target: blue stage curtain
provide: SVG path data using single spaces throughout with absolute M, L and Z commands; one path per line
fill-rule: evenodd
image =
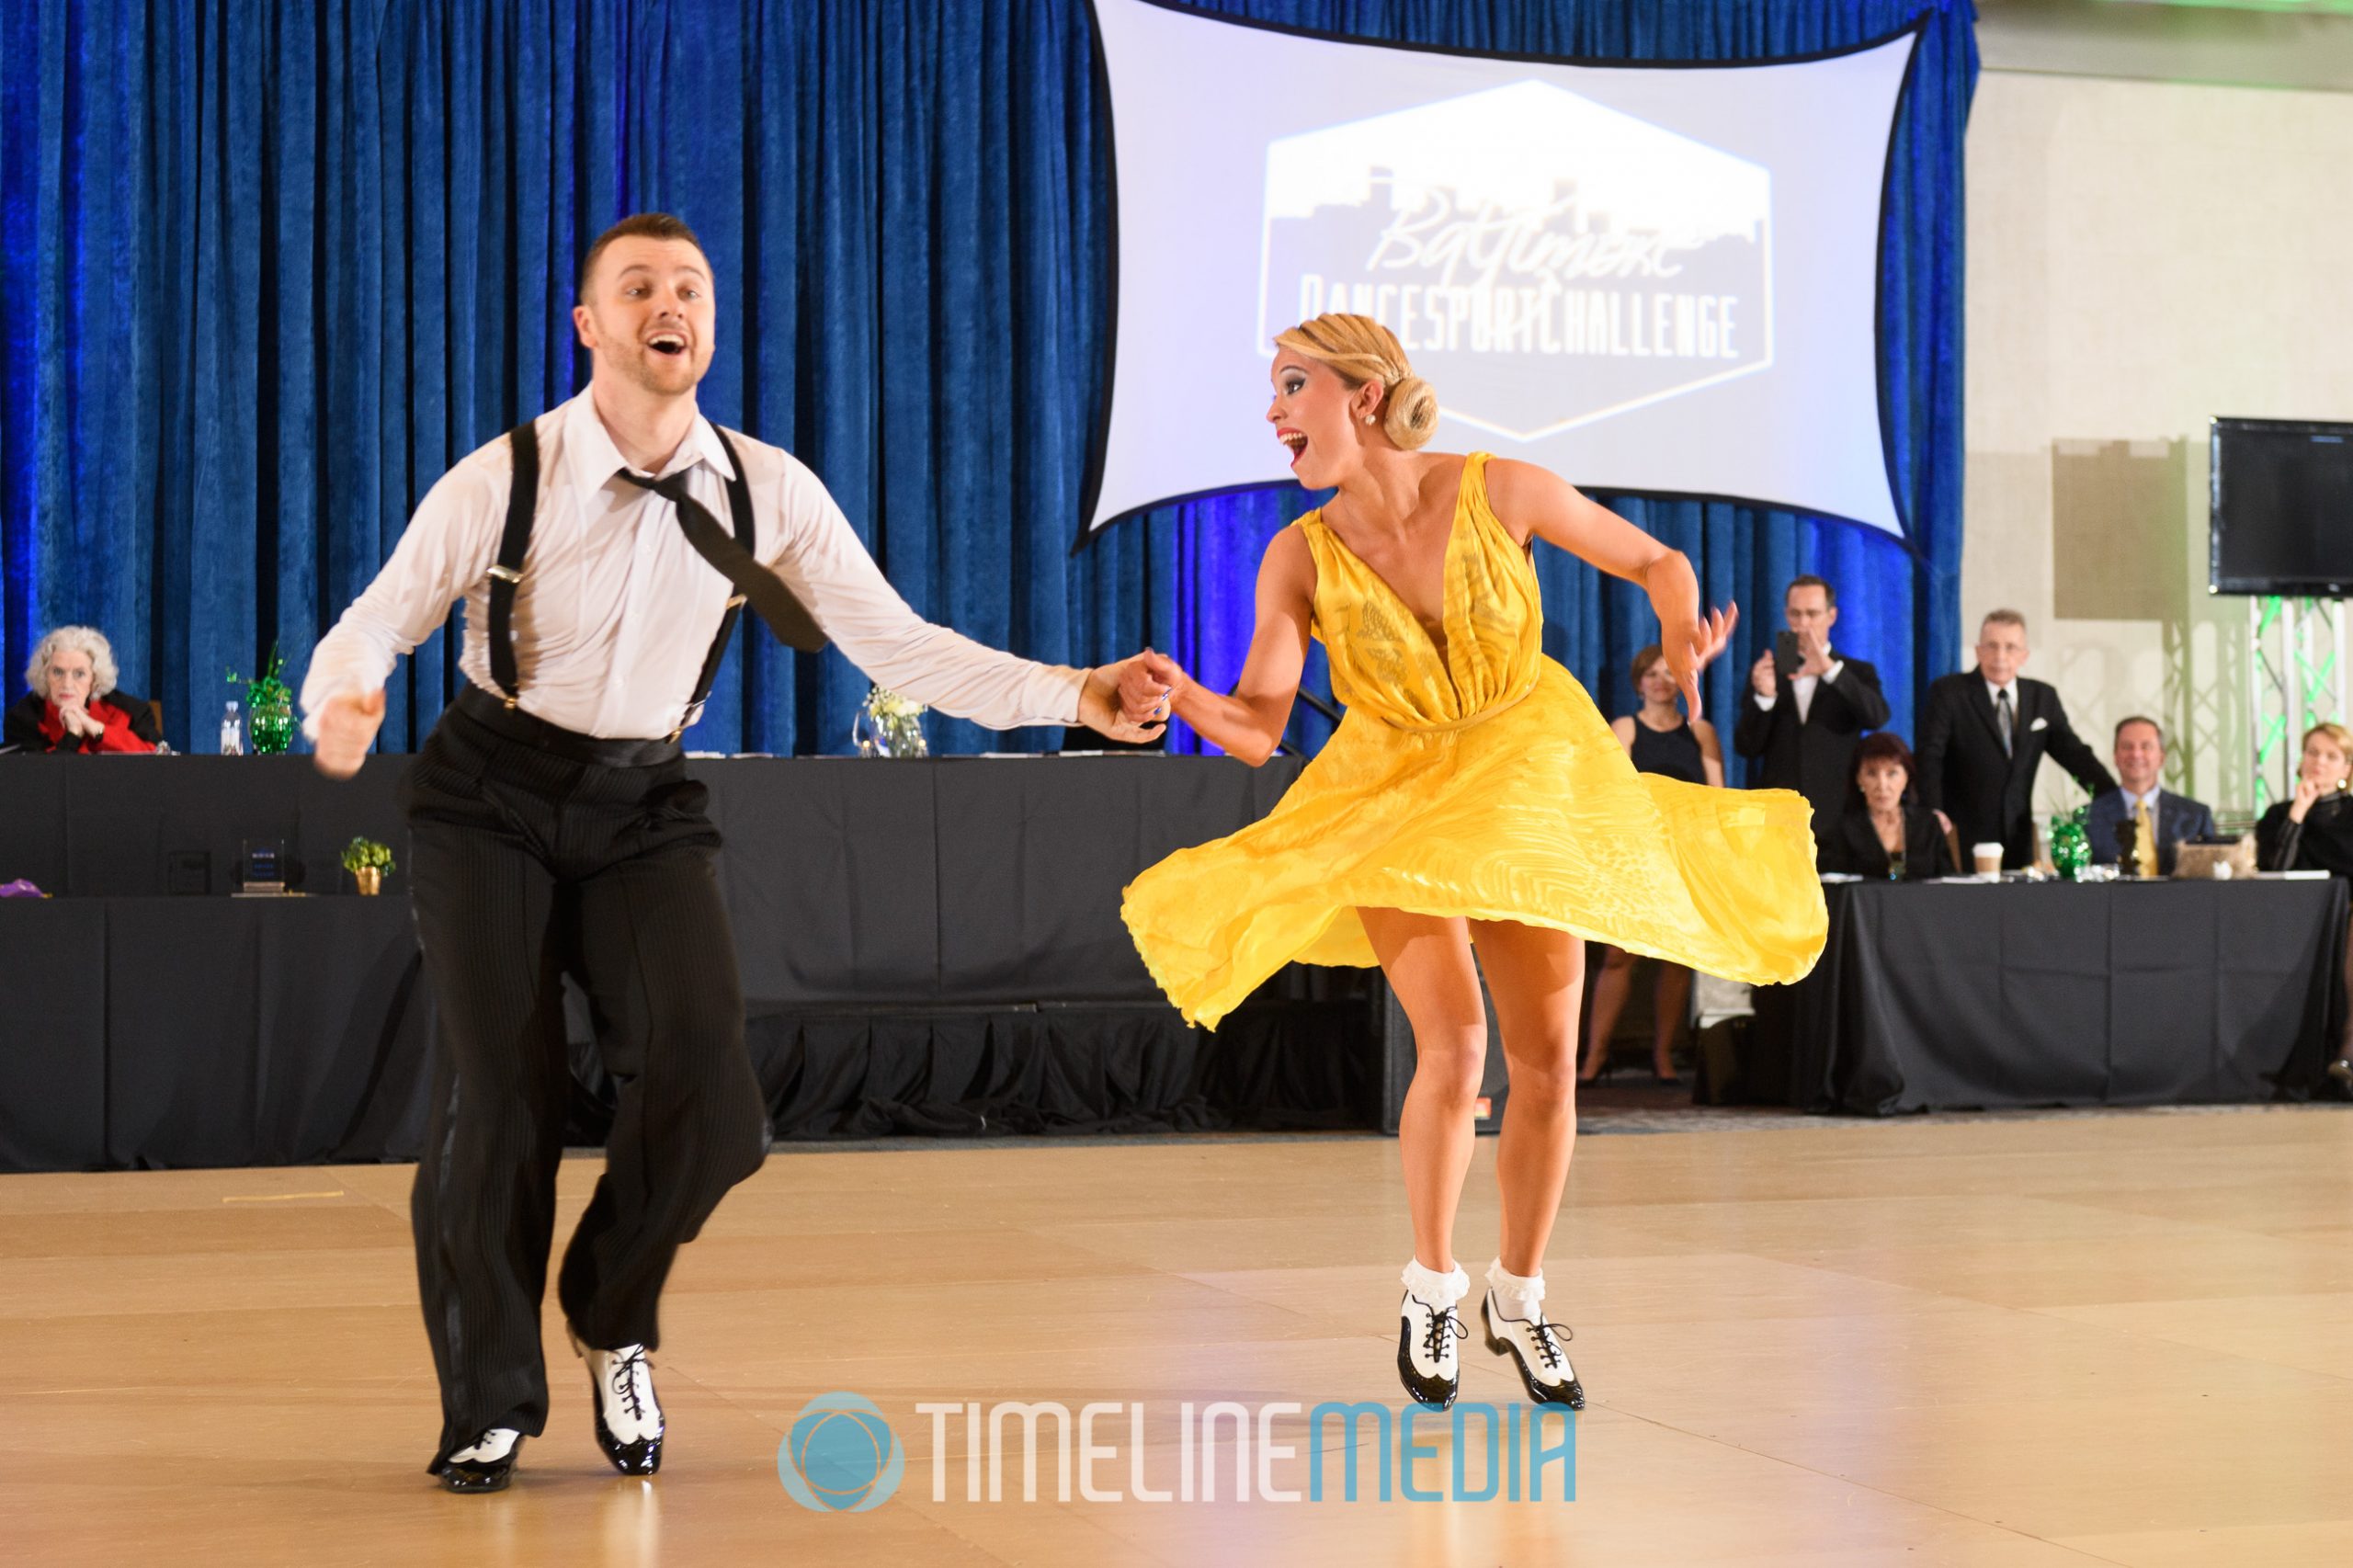
M 1305 498 L 1274 491 L 1149 515 L 1071 554 L 1107 324 L 1106 158 L 1081 0 L 19 0 L 0 9 L 0 256 L 6 256 L 7 357 L 0 370 L 0 640 L 12 677 L 45 627 L 86 620 L 113 638 L 127 687 L 162 700 L 175 745 L 210 751 L 230 666 L 248 673 L 274 642 L 297 680 L 317 639 L 379 567 L 422 494 L 462 453 L 576 390 L 587 372 L 568 322 L 574 267 L 594 233 L 629 210 L 673 210 L 699 231 L 718 273 L 722 346 L 702 398 L 710 416 L 794 449 L 827 482 L 898 587 L 921 612 L 1041 660 L 1089 664 L 1153 642 L 1225 683 L 1245 651 L 1257 554 Z M 1882 365 L 1912 540 L 1728 506 L 1617 504 L 1698 561 L 1710 597 L 1743 603 L 1746 658 L 1770 636 L 1780 582 L 1816 570 L 1842 587 L 1841 648 L 1881 663 L 1899 718 L 1959 640 L 1961 133 L 1976 63 L 1967 0 L 1934 5 L 1901 126 L 1886 227 Z M 1227 11 L 1362 35 L 1567 55 L 1722 59 L 1811 51 L 1894 31 L 1919 8 L 1888 0 L 1249 1 Z M 761 635 L 742 638 L 691 744 L 712 750 L 842 751 L 865 680 L 836 653 L 797 656 Z M 1653 634 L 1638 594 L 1546 552 L 1550 648 L 1618 709 L 1629 655 Z M 453 644 L 445 630 L 394 676 L 384 745 L 412 748 L 455 687 Z M 938 720 L 936 749 L 1051 744 Z M 1710 672 L 1710 707 L 1729 710 L 1745 656 Z

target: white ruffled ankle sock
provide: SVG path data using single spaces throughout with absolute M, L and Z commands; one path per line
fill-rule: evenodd
M 1502 1316 L 1533 1322 L 1540 1317 L 1545 1290 L 1544 1276 L 1519 1277 L 1505 1269 L 1499 1258 L 1492 1262 L 1485 1275 L 1486 1283 L 1495 1293 L 1496 1309 Z
M 1427 1268 L 1416 1258 L 1409 1260 L 1400 1278 L 1409 1293 L 1434 1310 L 1442 1310 L 1459 1303 L 1470 1291 L 1470 1282 L 1466 1272 L 1457 1264 L 1446 1274 Z

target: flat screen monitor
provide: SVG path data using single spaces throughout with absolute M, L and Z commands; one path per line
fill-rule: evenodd
M 2210 435 L 2210 588 L 2217 594 L 2344 596 L 2353 585 L 2353 424 L 2245 418 L 2215 418 Z

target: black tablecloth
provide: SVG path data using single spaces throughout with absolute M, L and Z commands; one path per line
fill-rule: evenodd
M 1771 1096 L 1785 1062 L 1788 1103 L 1802 1108 L 1879 1114 L 1929 1108 L 2236 1102 L 2307 1093 L 2319 1079 L 2341 1012 L 2347 894 L 2343 881 L 2182 881 L 2085 884 L 1836 884 L 1826 889 L 1831 931 L 1822 963 L 1799 985 L 1759 992 L 1754 1088 Z
M 1269 810 L 1300 766 L 1282 758 L 1257 771 L 1226 759 L 1121 756 L 1097 758 L 698 760 L 725 845 L 721 873 L 744 979 L 751 1048 L 782 1135 L 1371 1121 L 1380 1073 L 1371 988 L 1343 975 L 1289 971 L 1212 1036 L 1188 1028 L 1154 988 L 1117 915 L 1120 889 L 1137 871 L 1175 848 L 1235 830 Z M 234 1165 L 413 1156 L 421 1139 L 430 1007 L 399 870 L 383 896 L 220 897 L 242 838 L 280 837 L 319 890 L 348 886 L 336 855 L 355 833 L 386 840 L 404 862 L 407 839 L 392 801 L 404 757 L 376 757 L 347 785 L 323 780 L 302 758 L 0 758 L 0 881 L 28 876 L 61 897 L 0 901 L 0 965 L 14 998 L 0 1042 L 0 1168 Z M 598 1140 L 611 1101 L 583 1009 L 573 1009 L 576 1138 Z M 210 856 L 215 897 L 161 897 L 174 856 Z
M 750 1000 L 883 1005 L 1157 999 L 1157 994 L 1117 917 L 1120 890 L 1136 872 L 1176 849 L 1236 829 L 1266 814 L 1297 775 L 1300 760 L 1282 756 L 1256 770 L 1228 759 L 1130 755 L 1096 757 L 694 760 L 689 769 L 710 789 L 710 812 L 726 841 L 720 869 Z M 373 756 L 351 781 L 327 781 L 303 757 L 0 757 L 0 882 L 25 877 L 56 896 L 145 897 L 168 893 L 176 858 L 200 857 L 213 894 L 227 893 L 243 840 L 278 838 L 300 869 L 294 884 L 316 892 L 350 891 L 339 852 L 355 835 L 383 840 L 405 861 L 406 834 L 394 800 L 406 756 Z

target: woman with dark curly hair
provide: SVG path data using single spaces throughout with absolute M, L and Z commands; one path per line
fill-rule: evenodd
M 1820 870 L 1889 881 L 1922 881 L 1958 874 L 1957 858 L 1948 832 L 1935 812 L 1908 800 L 1915 767 L 1912 754 L 1901 736 L 1882 730 L 1859 741 L 1855 751 L 1847 807 L 1824 833 L 1819 846 Z

